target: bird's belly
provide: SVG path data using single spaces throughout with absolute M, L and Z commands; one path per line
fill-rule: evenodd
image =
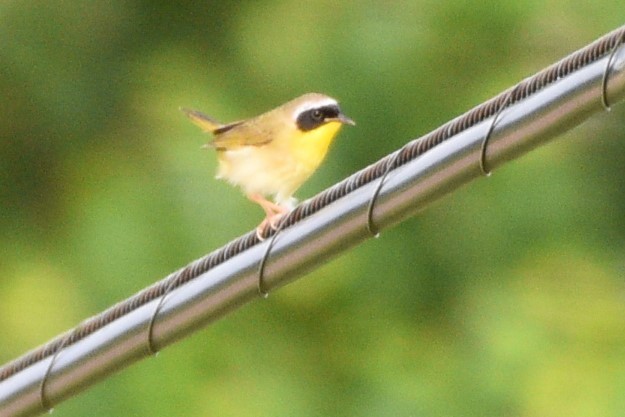
M 219 163 L 217 178 L 226 180 L 242 189 L 245 194 L 260 194 L 266 196 L 273 196 L 278 204 L 287 203 L 293 194 L 312 173 L 314 169 L 286 152 L 278 152 L 270 147 L 262 146 L 248 146 L 237 149 L 220 151 L 218 155 Z

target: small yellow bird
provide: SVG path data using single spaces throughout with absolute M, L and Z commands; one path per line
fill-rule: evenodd
M 329 147 L 342 124 L 356 125 L 354 121 L 343 114 L 336 100 L 323 94 L 311 93 L 301 96 L 274 109 L 253 118 L 223 125 L 200 111 L 181 109 L 191 120 L 205 131 L 213 134 L 215 138 L 205 146 L 216 150 L 219 164 L 216 178 L 223 179 L 240 188 L 250 200 L 260 205 L 267 216 L 257 228 L 257 234 L 260 239 L 267 223 L 275 230 L 279 218 L 293 208 L 296 201 L 292 196 L 295 192 L 314 172 L 319 166 L 327 153 Z M 269 201 L 266 197 L 273 197 L 274 202 Z

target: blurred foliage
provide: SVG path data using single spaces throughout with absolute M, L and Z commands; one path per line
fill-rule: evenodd
M 0 4 L 0 233 L 0 362 L 6 362 L 254 227 L 263 214 L 234 189 L 213 179 L 215 156 L 198 148 L 207 139 L 179 113 L 178 106 L 197 107 L 225 121 L 255 115 L 304 92 L 320 91 L 337 97 L 359 126 L 343 130 L 326 163 L 298 194 L 306 198 L 505 89 L 623 23 L 622 0 L 605 0 L 599 4 L 577 1 L 475 2 L 471 1 L 355 2 L 267 0 L 261 2 L 77 1 L 34 2 L 9 0 Z M 142 361 L 59 406 L 55 414 L 66 416 L 264 416 L 386 416 L 619 416 L 625 414 L 625 195 L 624 108 L 618 107 L 497 171 L 493 177 L 467 186 L 402 225 L 355 249 L 262 302 L 253 303 L 147 361 Z

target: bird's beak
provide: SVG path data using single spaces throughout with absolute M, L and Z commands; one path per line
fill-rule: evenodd
M 353 121 L 353 120 L 342 113 L 341 113 L 337 116 L 336 120 L 341 123 L 344 124 L 352 125 L 352 126 L 356 125 L 355 121 Z

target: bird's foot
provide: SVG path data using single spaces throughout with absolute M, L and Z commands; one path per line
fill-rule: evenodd
M 273 229 L 274 231 L 278 229 L 281 218 L 290 211 L 288 209 L 268 200 L 261 195 L 257 194 L 247 195 L 250 200 L 260 205 L 263 210 L 265 211 L 266 217 L 256 229 L 256 235 L 260 241 L 265 239 L 267 225 Z
M 260 241 L 264 241 L 267 230 L 266 230 L 268 225 L 274 231 L 278 230 L 281 220 L 286 213 L 285 211 L 280 213 L 273 213 L 272 215 L 268 215 L 259 225 L 256 229 L 256 236 Z

